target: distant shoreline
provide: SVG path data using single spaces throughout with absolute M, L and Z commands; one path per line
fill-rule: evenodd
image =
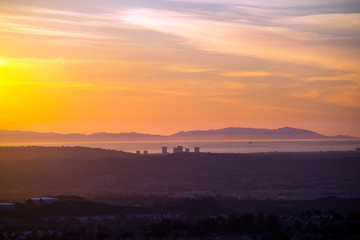
M 118 150 L 133 153 L 146 151 L 150 154 L 158 154 L 162 152 L 162 147 L 167 147 L 167 152 L 172 153 L 174 148 L 178 146 L 183 146 L 183 151 L 188 148 L 189 152 L 193 152 L 195 147 L 200 147 L 200 152 L 223 153 L 243 153 L 266 152 L 310 152 L 345 151 L 354 151 L 360 147 L 360 139 L 356 140 L 342 139 L 338 140 L 328 139 L 323 140 L 313 139 L 295 139 L 281 140 L 276 139 L 272 140 L 197 140 L 185 141 L 187 140 L 173 141 L 172 140 L 166 141 L 110 141 L 68 141 L 54 142 L 50 141 L 28 142 L 24 142 L 0 143 L 0 146 L 7 147 L 35 146 L 54 147 L 58 146 L 63 147 L 68 146 L 72 147 L 76 146 L 114 150 Z
M 318 154 L 337 153 L 341 154 L 342 153 L 359 153 L 360 157 L 360 150 L 355 150 L 357 149 L 352 150 L 338 151 L 334 150 L 324 151 L 297 151 L 299 152 L 291 151 L 280 151 L 258 152 L 204 152 L 206 151 L 200 152 L 183 152 L 177 153 L 169 152 L 165 154 L 161 153 L 156 153 L 138 154 L 121 150 L 113 149 L 101 148 L 82 146 L 56 146 L 34 145 L 0 145 L 0 154 L 5 151 L 10 150 L 28 151 L 47 150 L 56 149 L 54 150 L 64 151 L 68 150 L 70 151 L 75 150 L 80 152 L 93 151 L 98 151 L 106 153 L 107 152 L 118 153 L 122 153 L 135 156 L 166 156 L 175 155 L 179 156 L 194 155 L 228 155 L 226 156 L 233 155 L 257 155 L 270 154 L 268 155 L 275 154 L 293 154 L 291 155 L 300 154 Z M 1 161 L 1 154 L 0 159 Z

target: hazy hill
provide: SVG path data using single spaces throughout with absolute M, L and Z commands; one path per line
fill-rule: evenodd
M 51 159 L 55 158 L 62 159 L 88 160 L 90 160 L 105 158 L 111 158 L 109 157 L 117 158 L 133 156 L 134 154 L 116 150 L 101 149 L 97 148 L 81 147 L 53 147 L 31 146 L 16 146 L 12 147 L 0 147 L 0 162 L 6 160 L 16 160 L 39 159 Z
M 29 190 L 36 191 L 65 191 L 77 189 L 78 191 L 109 188 L 130 191 L 138 190 L 157 191 L 190 191 L 205 190 L 215 192 L 220 192 L 226 189 L 244 190 L 244 187 L 252 188 L 260 181 L 266 183 L 271 182 L 288 181 L 292 179 L 327 179 L 331 180 L 343 178 L 352 179 L 358 179 L 360 175 L 359 152 L 319 152 L 285 153 L 276 152 L 270 153 L 232 154 L 186 153 L 162 155 L 139 155 L 109 150 L 89 148 L 72 147 L 0 147 L 0 190 L 25 192 Z M 301 180 L 296 184 L 306 184 L 306 180 Z M 244 180 L 251 181 L 246 184 L 240 181 Z M 110 183 L 106 185 L 107 177 Z M 336 182 L 331 182 L 333 188 Z M 0 191 L 0 196 L 4 193 Z M 346 180 L 350 182 L 354 180 Z
M 9 143 L 16 143 L 47 142 L 76 142 L 99 141 L 121 141 L 156 140 L 160 140 L 164 139 L 164 136 L 157 135 L 143 134 L 133 132 L 131 133 L 108 133 L 104 132 L 100 133 L 94 133 L 89 135 L 76 133 L 70 134 L 62 134 L 50 132 L 51 133 L 43 133 L 28 131 L 18 131 L 4 130 L 0 130 L 0 142 Z
M 249 128 L 231 127 L 229 128 L 210 130 L 191 131 L 185 132 L 179 132 L 168 137 L 176 139 L 197 139 L 226 140 L 239 139 L 243 140 L 260 139 L 323 139 L 334 138 L 328 136 L 322 135 L 312 131 L 287 127 L 276 129 L 261 129 Z M 345 138 L 350 138 L 352 137 L 346 136 L 342 136 Z
M 251 128 L 232 127 L 223 129 L 188 131 L 186 132 L 182 131 L 168 136 L 162 135 L 143 134 L 134 132 L 128 133 L 109 133 L 105 132 L 99 133 L 94 133 L 89 135 L 76 133 L 70 134 L 48 133 L 42 133 L 27 131 L 20 131 L 0 130 L 0 142 L 7 143 L 52 142 L 70 142 L 103 141 L 147 141 L 186 140 L 249 140 L 272 139 L 355 139 L 354 137 L 341 135 L 335 136 L 326 136 L 312 131 L 287 127 L 276 129 L 261 129 Z

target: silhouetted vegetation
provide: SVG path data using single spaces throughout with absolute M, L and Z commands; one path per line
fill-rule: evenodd
M 359 239 L 360 219 L 359 181 L 360 171 L 359 152 L 271 153 L 235 154 L 186 153 L 163 155 L 138 155 L 108 150 L 73 147 L 52 147 L 48 148 L 38 147 L 0 148 L 0 182 L 2 202 L 18 201 L 14 206 L 15 210 L 0 211 L 0 239 L 181 239 L 241 239 L 245 236 L 249 239 Z M 57 197 L 58 202 L 47 203 L 41 199 L 36 203 L 26 198 L 45 196 Z M 318 192 L 328 197 L 316 198 Z M 58 194 L 78 194 L 82 196 L 71 196 Z M 332 193 L 343 198 L 328 196 Z
M 180 205 L 188 211 L 177 215 L 169 215 L 165 212 L 159 213 L 163 210 L 128 207 L 121 207 L 108 204 L 92 202 L 86 200 L 78 201 L 67 201 L 49 204 L 44 204 L 36 206 L 24 204 L 17 207 L 16 211 L 10 212 L 0 212 L 0 220 L 6 217 L 12 221 L 0 223 L 0 239 L 18 239 L 22 236 L 26 239 L 151 239 L 213 239 L 217 238 L 226 239 L 243 239 L 240 237 L 247 236 L 252 239 L 358 239 L 360 232 L 360 211 L 351 210 L 345 215 L 338 212 L 330 211 L 325 214 L 318 210 L 307 210 L 298 215 L 284 215 L 257 213 L 244 213 L 234 212 L 227 214 L 213 215 L 212 208 L 204 208 L 201 215 L 191 214 L 193 207 L 202 204 L 216 208 L 217 200 L 207 197 L 198 199 L 185 199 Z

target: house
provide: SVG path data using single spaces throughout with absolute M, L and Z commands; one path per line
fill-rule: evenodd
M 10 211 L 15 210 L 15 204 L 13 203 L 0 203 L 0 211 Z
M 60 200 L 57 198 L 41 197 L 39 198 L 34 198 L 28 199 L 26 200 L 26 204 L 31 205 L 31 204 L 36 205 L 50 204 L 56 202 L 57 202 Z

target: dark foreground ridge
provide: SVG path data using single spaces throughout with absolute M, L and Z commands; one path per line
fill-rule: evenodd
M 259 239 L 360 239 L 360 152 L 325 152 L 226 154 L 198 153 L 181 153 L 162 155 L 139 155 L 118 151 L 79 147 L 0 147 L 0 239 L 179 239 Z
M 170 135 L 161 135 L 145 134 L 133 132 L 129 133 L 109 133 L 105 132 L 86 135 L 77 133 L 70 134 L 48 133 L 43 133 L 27 131 L 16 131 L 0 130 L 0 142 L 7 143 L 49 142 L 70 142 L 93 141 L 159 141 L 194 140 L 239 140 L 284 139 L 357 139 L 354 137 L 344 135 L 330 136 L 326 136 L 312 131 L 288 127 L 285 127 L 277 129 L 260 129 L 252 128 L 230 127 L 229 128 L 205 130 L 189 131 L 185 132 L 183 131 Z
M 220 194 L 242 198 L 275 199 L 309 199 L 328 196 L 351 197 L 360 197 L 360 152 L 281 152 L 238 154 L 192 153 L 182 153 L 162 155 L 138 155 L 119 151 L 78 147 L 0 147 L 0 180 L 1 196 L 16 195 L 33 192 L 33 194 L 54 192 L 59 193 L 110 191 L 125 193 L 163 193 L 181 196 L 192 196 L 196 194 Z

